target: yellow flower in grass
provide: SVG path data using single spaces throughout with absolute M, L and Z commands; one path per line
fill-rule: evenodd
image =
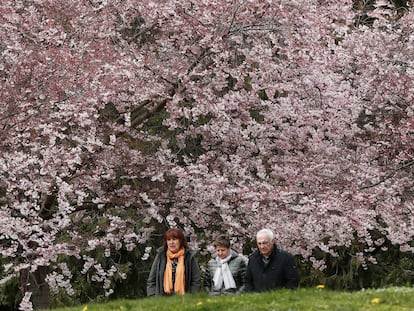
M 83 307 L 82 311 L 87 311 L 88 310 L 88 306 L 87 305 Z
M 203 302 L 202 301 L 198 301 L 196 304 L 196 306 L 199 306 L 203 304 Z
M 325 287 L 325 285 L 324 284 L 320 284 L 315 287 L 318 289 L 324 289 Z
M 371 301 L 371 303 L 376 304 L 380 303 L 380 298 L 373 298 Z

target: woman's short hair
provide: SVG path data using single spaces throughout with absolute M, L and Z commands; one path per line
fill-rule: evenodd
M 230 248 L 231 244 L 230 242 L 230 238 L 226 235 L 224 234 L 220 234 L 222 235 L 217 236 L 214 241 L 213 243 L 214 247 L 218 247 L 219 246 L 223 247 Z
M 180 244 L 181 247 L 188 248 L 188 244 L 185 238 L 184 234 L 181 229 L 175 228 L 171 228 L 165 232 L 163 239 L 163 244 L 165 251 L 168 247 L 167 246 L 167 240 L 173 238 L 175 238 L 179 240 Z

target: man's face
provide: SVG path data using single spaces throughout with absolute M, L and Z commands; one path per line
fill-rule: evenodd
M 261 253 L 264 257 L 268 257 L 270 254 L 272 252 L 273 248 L 274 241 L 270 239 L 267 235 L 258 235 L 256 239 L 258 248 Z

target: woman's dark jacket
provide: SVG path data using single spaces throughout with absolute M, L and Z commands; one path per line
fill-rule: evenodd
M 299 278 L 296 265 L 292 255 L 284 251 L 279 249 L 274 245 L 273 250 L 269 257 L 270 261 L 266 264 L 264 263 L 263 258 L 259 250 L 254 251 L 249 257 L 246 273 L 245 287 L 245 291 L 265 291 L 280 288 L 297 288 L 298 286 Z
M 246 262 L 244 258 L 240 255 L 234 251 L 231 251 L 231 257 L 228 263 L 229 268 L 231 272 L 237 288 L 233 289 L 224 289 L 226 288 L 218 289 L 214 289 L 214 280 L 213 282 L 214 275 L 219 266 L 218 262 L 214 258 L 209 260 L 206 271 L 203 283 L 206 290 L 210 295 L 230 294 L 233 293 L 242 292 L 244 289 L 244 285 L 246 269 Z
M 160 296 L 165 295 L 163 286 L 164 280 L 164 273 L 167 261 L 166 252 L 164 247 L 160 247 L 157 251 L 156 256 L 152 265 L 147 282 L 147 296 L 153 296 L 155 295 Z M 189 249 L 185 249 L 184 259 L 185 273 L 185 293 L 192 293 L 199 292 L 201 288 L 201 277 L 199 265 L 195 257 L 195 251 Z

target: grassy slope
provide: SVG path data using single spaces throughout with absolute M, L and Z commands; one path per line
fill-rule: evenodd
M 205 294 L 168 297 L 163 297 L 147 298 L 135 300 L 117 300 L 106 303 L 98 304 L 91 304 L 67 308 L 53 309 L 57 311 L 139 311 L 194 311 L 219 311 L 224 310 L 228 311 L 295 310 L 388 310 L 394 311 L 407 310 L 414 310 L 414 288 L 388 288 L 388 289 L 360 291 L 351 293 L 347 292 L 331 291 L 323 289 L 301 289 L 293 291 L 289 290 L 282 290 L 260 294 L 246 294 L 233 296 L 213 297 L 209 297 Z

